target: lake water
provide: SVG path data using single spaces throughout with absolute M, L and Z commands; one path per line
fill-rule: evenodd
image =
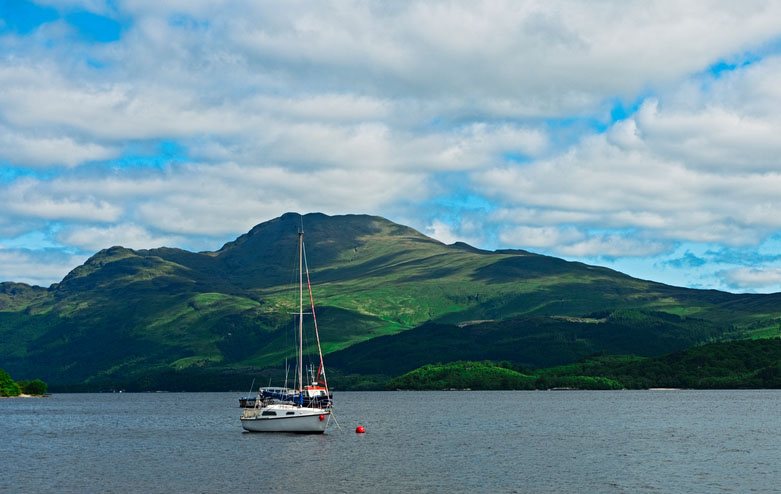
M 343 432 L 332 423 L 325 435 L 255 434 L 243 432 L 239 420 L 238 393 L 58 394 L 46 399 L 0 399 L 0 493 L 154 493 L 347 492 L 411 492 L 632 493 L 780 492 L 781 486 L 781 391 L 741 391 L 346 392 L 335 392 L 335 413 Z M 366 427 L 366 435 L 353 432 L 357 425 Z

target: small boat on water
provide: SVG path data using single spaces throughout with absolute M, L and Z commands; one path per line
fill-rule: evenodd
M 256 403 L 256 397 L 244 396 L 246 397 L 240 397 L 239 400 L 239 406 L 242 408 L 251 408 L 255 407 Z
M 255 407 L 258 400 L 265 398 L 274 398 L 271 396 L 264 396 L 273 394 L 275 395 L 286 396 L 294 394 L 295 390 L 282 387 L 264 387 L 266 388 L 261 388 L 256 396 L 247 395 L 239 398 L 239 407 L 244 408 L 251 408 Z
M 243 428 L 250 432 L 282 432 L 305 433 L 324 433 L 331 416 L 330 408 L 324 409 L 313 407 L 305 407 L 284 403 L 275 403 L 268 405 L 244 410 L 241 419 Z
M 310 384 L 303 387 L 301 391 L 285 388 L 278 388 L 266 387 L 259 390 L 258 397 L 263 401 L 270 402 L 279 401 L 295 403 L 305 407 L 327 407 L 332 404 L 333 394 L 329 392 L 323 381 L 318 381 L 314 370 L 311 366 L 308 371 Z
M 332 415 L 332 395 L 329 391 L 325 371 L 308 269 L 303 242 L 303 231 L 299 231 L 298 240 L 299 303 L 297 344 L 297 371 L 293 389 L 281 388 L 261 388 L 251 408 L 245 408 L 240 418 L 242 426 L 246 431 L 257 432 L 324 433 Z M 310 365 L 310 384 L 305 386 L 303 376 L 303 305 L 304 273 L 309 294 L 319 365 L 317 372 L 312 372 L 314 367 Z

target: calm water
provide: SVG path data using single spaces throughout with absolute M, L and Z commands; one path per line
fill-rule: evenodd
M 629 493 L 778 492 L 781 487 L 781 391 L 568 391 L 558 392 L 336 392 L 336 416 L 344 432 L 333 427 L 323 436 L 244 433 L 240 427 L 236 393 L 140 394 L 58 394 L 46 399 L 0 399 L 0 493 L 167 493 L 332 492 L 430 492 Z M 366 426 L 366 435 L 353 432 L 357 425 Z

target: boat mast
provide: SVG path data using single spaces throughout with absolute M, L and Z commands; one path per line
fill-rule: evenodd
M 315 312 L 313 297 L 306 256 L 306 252 L 304 248 L 303 252 L 304 258 L 304 267 L 306 272 L 307 284 L 313 318 L 313 322 L 320 364 L 317 374 L 313 375 L 313 384 L 319 381 L 319 377 L 322 372 L 323 381 L 322 382 L 326 389 L 326 394 L 329 394 L 327 381 L 323 359 L 322 351 L 320 342 L 319 333 Z
M 299 335 L 298 364 L 298 378 L 300 394 L 299 404 L 303 404 L 303 392 L 304 388 L 303 381 L 302 363 L 303 347 L 302 341 L 303 337 L 303 260 L 303 230 L 301 230 L 298 237 L 299 247 Z

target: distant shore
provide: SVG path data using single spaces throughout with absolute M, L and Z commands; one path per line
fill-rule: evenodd
M 5 398 L 42 398 L 49 397 L 52 395 L 50 394 L 40 395 L 20 394 L 21 395 L 13 396 L 0 396 L 0 399 Z

